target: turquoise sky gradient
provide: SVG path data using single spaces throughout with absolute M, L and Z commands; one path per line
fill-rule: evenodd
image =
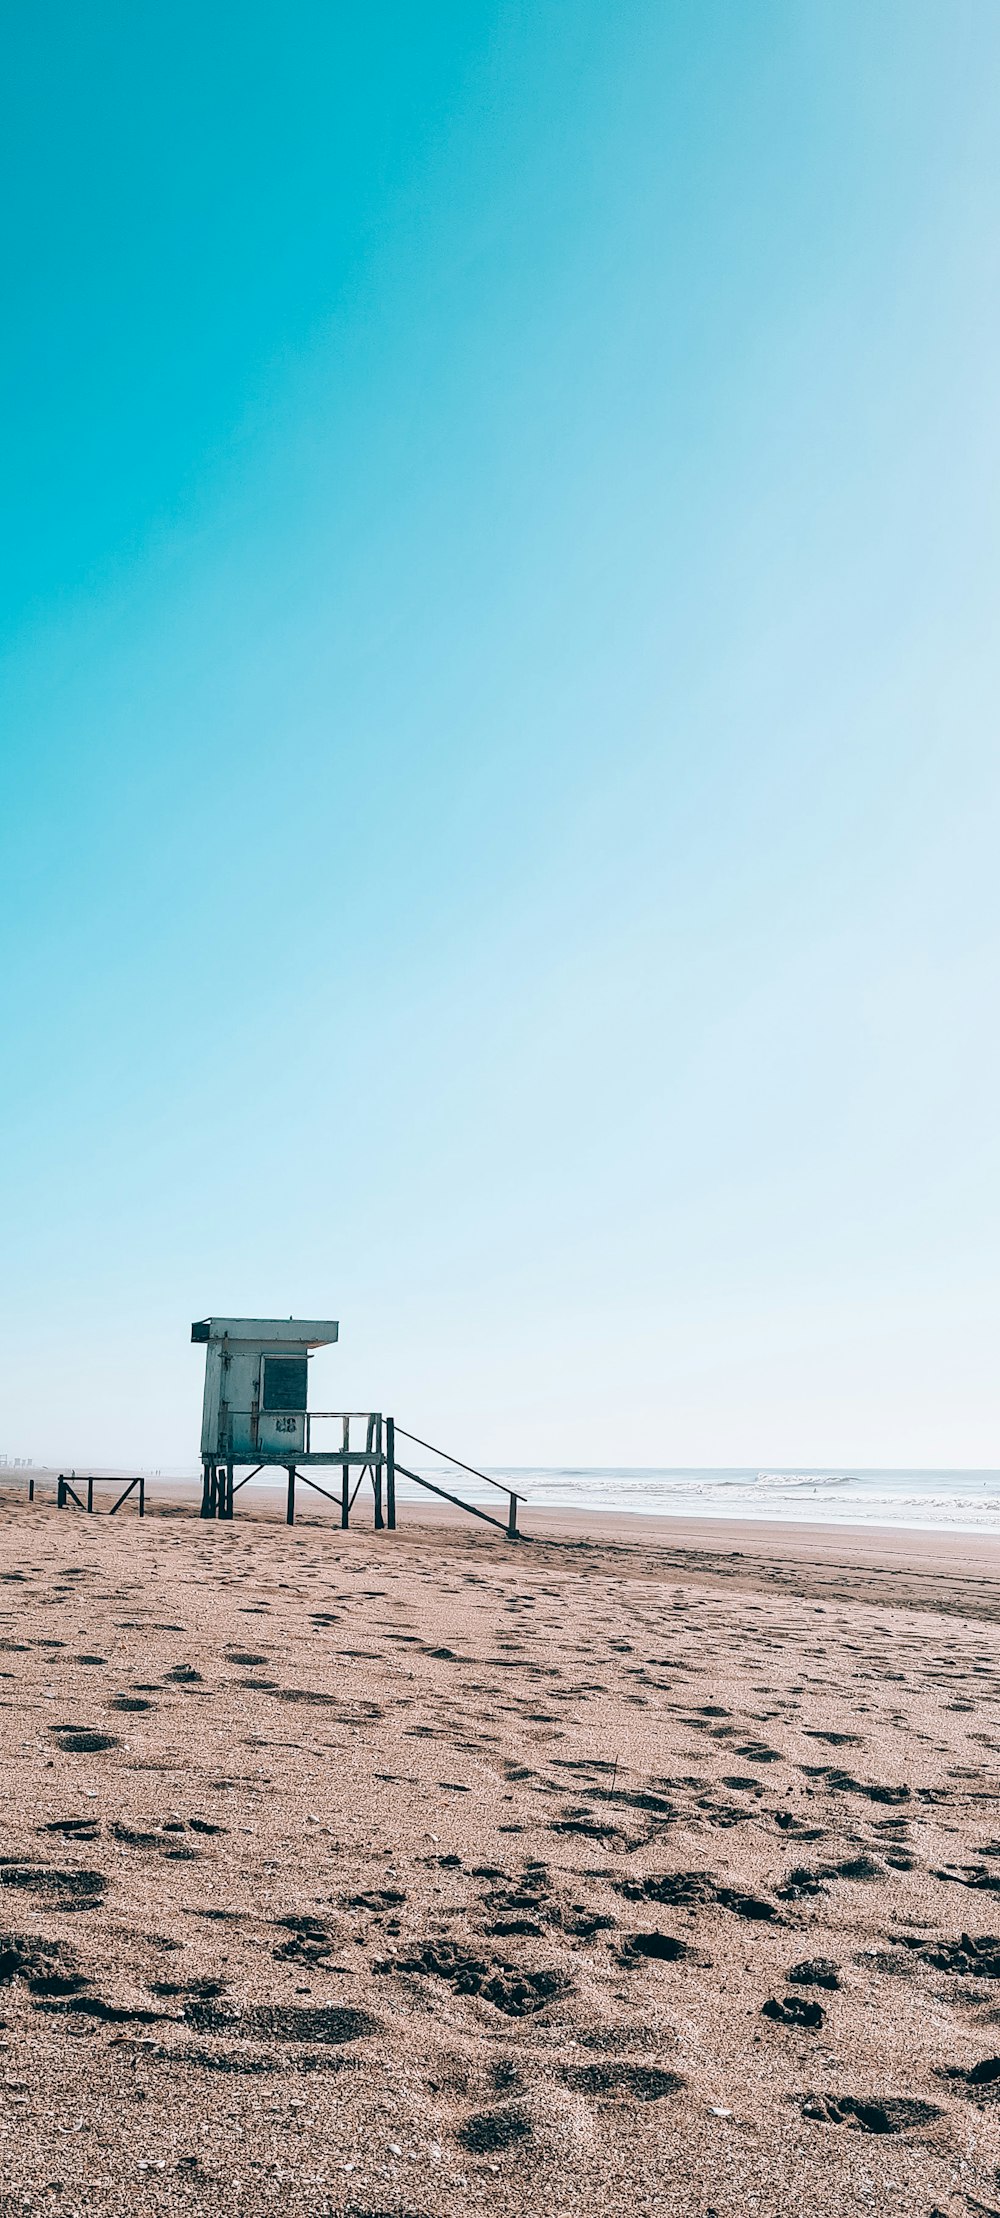
M 460 1453 L 495 1461 L 996 1463 L 997 1147 L 1000 19 L 994 0 L 618 0 L 363 6 L 304 0 L 146 9 L 59 0 L 6 15 L 0 167 L 5 226 L 0 745 L 1 1452 L 68 1459 L 192 1463 L 202 1372 L 187 1326 L 204 1313 L 337 1314 L 343 1339 L 315 1376 L 324 1406 L 381 1407 Z

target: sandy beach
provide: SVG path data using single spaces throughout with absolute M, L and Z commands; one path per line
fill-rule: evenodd
M 335 2213 L 340 2218 L 635 2214 L 984 2213 L 1000 2208 L 1000 1946 L 997 1694 L 1000 1542 L 960 1536 L 531 1513 L 523 1546 L 443 1514 L 407 1511 L 397 1534 L 342 1533 L 310 1511 L 289 1531 L 263 1496 L 227 1525 L 206 1525 L 154 1486 L 146 1519 L 61 1512 L 10 1487 L 0 1497 L 0 1728 L 3 1738 L 1 2211 Z

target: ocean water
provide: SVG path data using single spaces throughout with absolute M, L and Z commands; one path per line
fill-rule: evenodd
M 511 1485 L 539 1508 L 622 1512 L 663 1516 L 776 1520 L 798 1524 L 812 1522 L 1000 1532 L 1000 1470 L 871 1470 L 847 1467 L 789 1471 L 742 1468 L 492 1468 L 488 1476 Z M 463 1473 L 424 1463 L 414 1467 L 434 1483 L 502 1515 L 507 1507 L 502 1496 Z M 418 1499 L 423 1491 L 400 1479 L 399 1497 Z

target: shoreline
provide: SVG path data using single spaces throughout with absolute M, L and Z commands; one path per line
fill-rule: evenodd
M 800 1548 L 851 1547 L 868 1539 L 874 1552 L 968 1556 L 973 1549 L 1000 1566 L 1000 1529 L 956 1523 L 940 1525 L 925 1521 L 730 1515 L 723 1511 L 670 1511 L 537 1505 L 528 1500 L 520 1504 L 521 1538 L 610 1541 L 639 1551 L 651 1542 L 726 1554 L 735 1549 L 797 1553 Z M 171 1515 L 198 1507 L 201 1478 L 146 1478 L 146 1516 Z M 398 1527 L 446 1525 L 471 1530 L 484 1521 L 442 1502 L 424 1502 L 402 1491 L 397 1497 Z M 40 1512 L 54 1507 L 55 1468 L 25 1472 L 22 1483 L 12 1484 L 7 1474 L 0 1474 L 0 1505 L 32 1507 Z M 237 1503 L 235 1522 L 284 1523 L 284 1486 L 256 1480 Z M 336 1504 L 323 1504 L 304 1487 L 297 1499 L 296 1526 L 340 1533 Z M 372 1530 L 370 1496 L 357 1504 L 350 1532 Z M 109 1515 L 111 1490 L 97 1505 L 94 1515 Z M 26 1498 L 28 1478 L 42 1489 L 30 1506 Z M 133 1506 L 126 1503 L 122 1514 L 131 1519 Z M 130 1474 L 115 1474 L 125 1487 Z

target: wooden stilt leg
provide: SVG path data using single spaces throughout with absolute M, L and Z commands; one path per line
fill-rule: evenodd
M 373 1467 L 374 1515 L 374 1530 L 382 1530 L 384 1526 L 383 1505 L 383 1478 L 382 1471 L 383 1425 L 381 1415 L 374 1417 L 374 1447 L 377 1454 Z
M 286 1516 L 286 1523 L 290 1526 L 294 1525 L 295 1519 L 295 1491 L 296 1469 L 293 1465 L 288 1467 L 288 1482 Z
M 388 1528 L 394 1530 L 396 1526 L 395 1467 L 395 1433 L 394 1420 L 388 1417 L 385 1421 L 386 1441 L 386 1517 Z

